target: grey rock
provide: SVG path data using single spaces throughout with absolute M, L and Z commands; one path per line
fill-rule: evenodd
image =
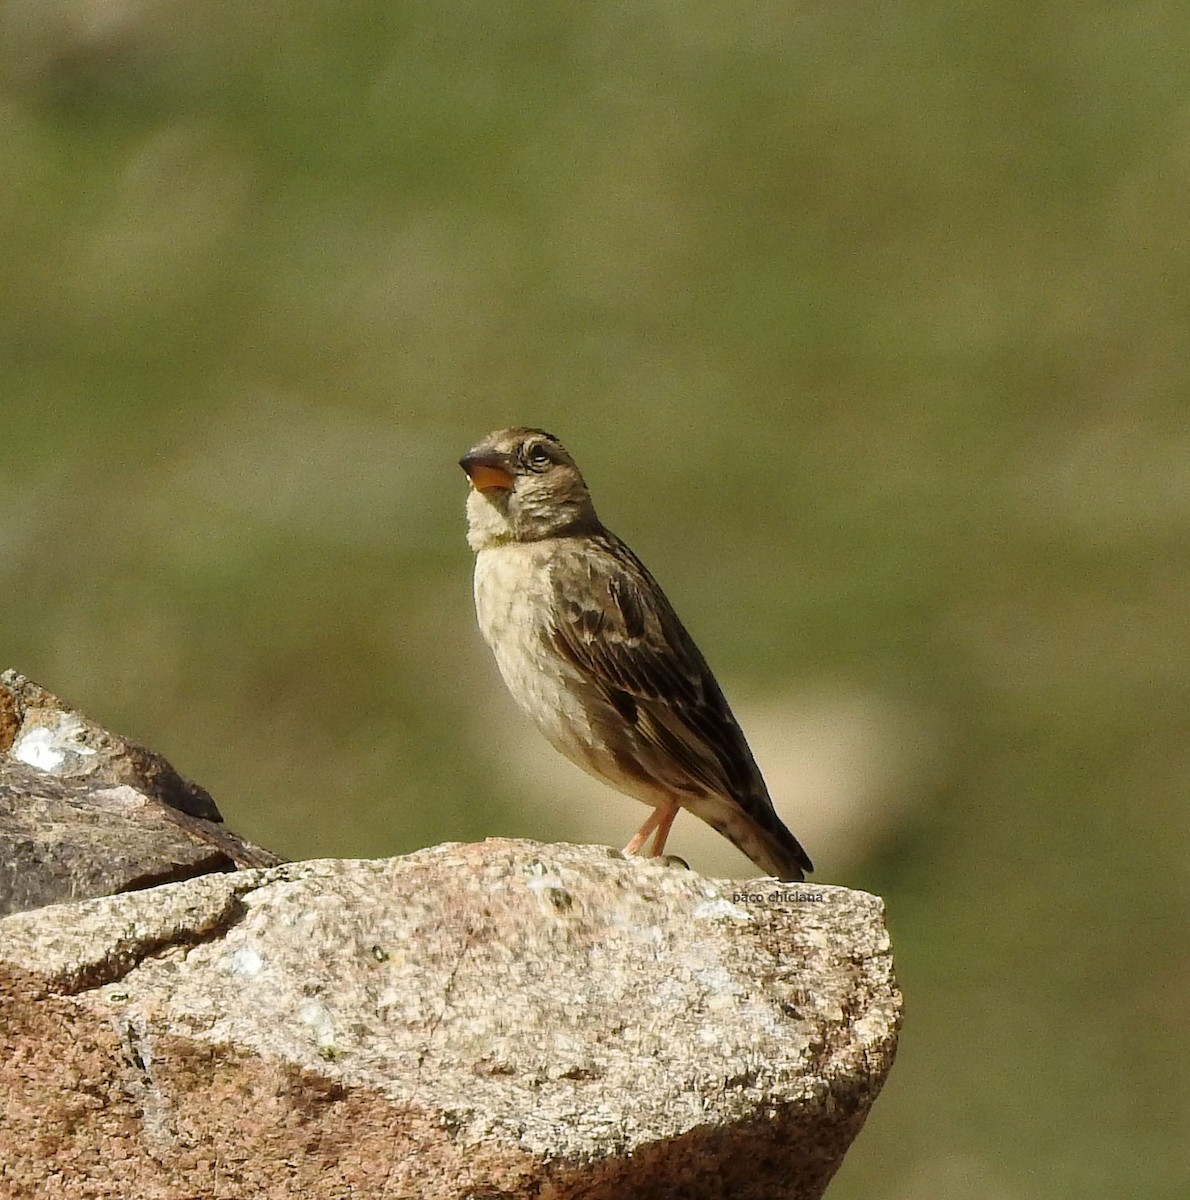
M 18 914 L 0 921 L 0 1095 L 0 1180 L 32 1197 L 52 1164 L 57 1196 L 90 1196 L 535 1197 L 807 1198 L 820 1196 L 880 1090 L 895 1053 L 900 1007 L 880 900 L 865 893 L 827 886 L 710 880 L 663 862 L 627 859 L 603 848 L 493 840 L 479 845 L 447 844 L 393 860 L 309 862 L 194 879 L 154 889 Z
M 212 797 L 202 788 L 181 777 L 162 756 L 107 730 L 12 669 L 0 674 L 0 915 L 47 904 L 126 891 L 216 871 L 280 863 L 280 858 L 227 830 Z
M 7 761 L 28 767 L 59 780 L 118 786 L 127 785 L 185 814 L 215 822 L 223 821 L 213 799 L 202 787 L 182 778 L 162 756 L 139 744 L 108 731 L 78 711 L 65 706 L 59 698 L 12 669 L 0 673 L 0 747 Z

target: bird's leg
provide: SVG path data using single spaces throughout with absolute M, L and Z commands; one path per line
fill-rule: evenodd
M 657 810 L 657 821 L 652 852 L 652 856 L 656 857 L 663 854 L 666 841 L 673 823 L 680 809 L 680 805 L 672 801 L 666 808 Z
M 655 834 L 651 856 L 658 856 L 663 853 L 666 838 L 680 808 L 678 803 L 672 802 L 663 807 L 657 807 L 624 849 L 624 854 L 637 855 L 651 836 Z
M 650 815 L 640 829 L 624 848 L 623 852 L 627 855 L 637 855 L 653 832 L 662 817 L 662 809 L 655 809 Z

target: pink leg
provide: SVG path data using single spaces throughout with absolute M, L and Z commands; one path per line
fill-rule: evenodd
M 660 818 L 657 823 L 652 852 L 652 857 L 663 855 L 666 841 L 673 823 L 680 809 L 680 805 L 672 802 L 665 810 L 659 810 Z
M 661 854 L 671 826 L 680 808 L 679 804 L 671 803 L 664 807 L 657 807 L 624 849 L 624 854 L 637 855 L 652 834 L 656 833 L 651 856 L 657 856 Z

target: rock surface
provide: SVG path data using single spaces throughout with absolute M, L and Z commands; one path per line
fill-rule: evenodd
M 192 879 L 149 890 L 16 914 L 0 921 L 0 1196 L 184 1199 L 203 1197 L 466 1198 L 806 1198 L 820 1196 L 870 1109 L 894 1057 L 900 1008 L 880 900 L 868 894 L 823 886 L 709 880 L 664 862 L 628 859 L 602 848 L 491 840 L 479 845 L 445 845 L 393 860 L 310 862 Z
M 204 789 L 182 778 L 163 757 L 98 725 L 19 673 L 10 670 L 0 673 L 0 915 L 62 901 L 127 891 L 216 871 L 278 864 L 280 858 L 227 830 L 212 798 Z

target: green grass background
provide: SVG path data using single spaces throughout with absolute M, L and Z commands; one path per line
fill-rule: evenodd
M 1188 756 L 1190 665 L 1190 11 L 1160 3 L 678 3 L 602 4 L 6 0 L 0 17 L 0 657 L 208 785 L 237 829 L 291 856 L 386 854 L 496 833 L 566 838 L 565 812 L 544 829 L 499 781 L 470 731 L 499 688 L 473 627 L 457 455 L 490 427 L 538 423 L 560 434 L 583 464 L 605 517 L 650 562 L 722 674 L 762 692 L 830 679 L 918 713 L 933 732 L 930 784 L 894 832 L 840 879 L 885 895 L 908 1009 L 901 1055 L 884 1095 L 830 1192 L 834 1200 L 1184 1198 L 1190 1176 L 1190 960 Z

